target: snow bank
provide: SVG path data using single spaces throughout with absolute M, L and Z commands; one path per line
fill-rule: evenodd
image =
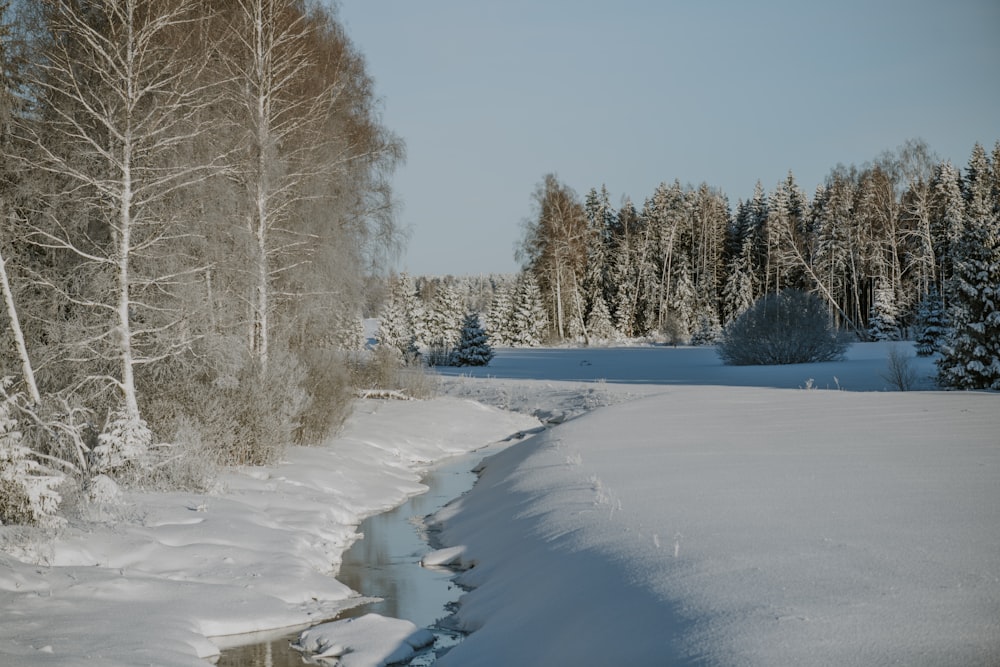
M 341 667 L 380 667 L 402 663 L 411 659 L 418 649 L 432 645 L 435 636 L 428 630 L 419 628 L 409 621 L 385 617 L 377 614 L 367 614 L 360 617 L 319 625 L 302 633 L 295 648 L 306 653 L 311 661 L 321 664 L 329 664 Z
M 995 394 L 942 393 L 867 393 L 679 386 L 657 396 L 597 410 L 491 457 L 475 490 L 438 514 L 443 544 L 463 545 L 462 559 L 477 566 L 460 575 L 460 582 L 475 589 L 463 596 L 457 622 L 474 633 L 440 660 L 441 667 L 520 664 L 741 665 L 996 665 L 1000 655 L 1000 400 Z
M 220 479 L 221 491 L 207 495 L 187 493 L 128 493 L 122 503 L 101 508 L 102 521 L 72 524 L 51 541 L 21 542 L 15 528 L 0 528 L 0 541 L 9 551 L 0 557 L 0 665 L 156 665 L 164 667 L 205 665 L 199 658 L 216 654 L 217 647 L 205 637 L 312 625 L 359 601 L 356 594 L 333 578 L 343 552 L 356 537 L 355 527 L 366 516 L 392 507 L 426 488 L 419 482 L 422 471 L 436 460 L 474 449 L 536 425 L 537 421 L 463 400 L 445 399 L 406 402 L 360 401 L 341 435 L 322 447 L 292 448 L 281 465 L 230 471 Z

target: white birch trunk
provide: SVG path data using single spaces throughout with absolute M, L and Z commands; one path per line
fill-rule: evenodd
M 0 285 L 2 289 L 8 315 L 10 328 L 15 340 L 15 343 L 22 367 L 22 375 L 30 398 L 33 404 L 37 405 L 41 403 L 41 399 L 26 346 L 22 328 L 21 328 L 6 269 L 6 263 L 1 253 L 0 255 Z

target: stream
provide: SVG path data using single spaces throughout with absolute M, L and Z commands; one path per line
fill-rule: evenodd
M 428 471 L 422 481 L 430 489 L 394 509 L 365 519 L 357 529 L 364 535 L 345 552 L 337 579 L 363 595 L 382 599 L 345 610 L 335 620 L 361 616 L 373 612 L 389 617 L 405 619 L 434 631 L 436 641 L 432 649 L 416 657 L 409 665 L 432 665 L 436 654 L 461 641 L 461 634 L 434 625 L 440 620 L 450 615 L 449 607 L 457 601 L 462 591 L 451 581 L 455 574 L 447 570 L 420 567 L 420 558 L 431 550 L 421 520 L 471 489 L 478 476 L 471 470 L 486 456 L 496 452 L 495 447 L 455 457 Z M 289 643 L 297 639 L 301 629 L 291 633 L 258 634 L 256 642 L 224 649 L 217 663 L 218 667 L 300 667 L 304 664 L 302 654 L 290 648 Z

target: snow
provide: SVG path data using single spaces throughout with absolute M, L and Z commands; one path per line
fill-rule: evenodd
M 996 665 L 1000 660 L 1000 407 L 997 394 L 940 392 L 856 392 L 714 386 L 646 387 L 647 396 L 596 409 L 491 457 L 476 489 L 437 515 L 443 544 L 464 547 L 460 558 L 475 567 L 459 575 L 459 582 L 473 589 L 461 599 L 458 624 L 473 634 L 438 662 L 442 667 L 510 664 L 907 665 Z M 879 387 L 884 345 L 857 346 L 845 364 L 756 369 L 764 385 L 835 372 L 856 386 Z M 574 381 L 614 356 L 581 350 L 572 352 L 536 351 L 536 356 L 569 357 L 553 365 L 554 375 Z M 620 364 L 624 377 L 633 383 L 662 368 L 668 376 L 684 376 L 696 364 L 664 362 L 654 370 L 650 364 Z M 508 360 L 492 371 L 515 378 L 531 371 Z M 747 379 L 738 369 L 715 369 L 705 374 L 716 379 L 731 370 L 734 385 Z M 691 360 L 697 351 L 679 350 L 662 356 Z M 591 366 L 570 363 L 585 354 Z M 490 380 L 465 380 L 473 386 Z M 608 394 L 623 390 L 608 384 Z
M 94 507 L 94 521 L 73 523 L 48 540 L 21 539 L 23 528 L 0 527 L 3 550 L 0 560 L 0 664 L 67 666 L 100 664 L 104 666 L 155 664 L 162 667 L 206 665 L 200 658 L 215 655 L 226 639 L 211 641 L 207 638 L 279 628 L 307 627 L 359 602 L 357 594 L 333 579 L 343 551 L 356 539 L 355 527 L 365 516 L 391 508 L 426 488 L 420 483 L 421 472 L 433 462 L 486 445 L 537 424 L 536 420 L 460 399 L 442 398 L 429 401 L 360 401 L 341 435 L 321 447 L 289 449 L 286 460 L 277 466 L 234 470 L 223 477 L 216 493 L 124 493 L 121 502 Z
M 319 664 L 330 664 L 342 667 L 379 667 L 401 663 L 412 658 L 417 650 L 434 643 L 434 636 L 429 630 L 419 628 L 411 622 L 370 613 L 360 617 L 320 625 L 301 633 L 297 647 Z
M 426 564 L 457 566 L 465 592 L 455 622 L 472 634 L 437 661 L 442 665 L 579 664 L 820 665 L 997 665 L 1000 653 L 1000 395 L 988 392 L 888 391 L 887 357 L 894 344 L 913 354 L 909 343 L 856 344 L 843 362 L 772 367 L 725 367 L 710 348 L 501 349 L 488 368 L 438 369 L 443 397 L 428 401 L 361 401 L 342 434 L 322 447 L 292 449 L 281 465 L 230 471 L 211 495 L 125 492 L 118 501 L 95 507 L 93 522 L 75 521 L 47 541 L 23 539 L 16 528 L 0 528 L 0 665 L 202 665 L 232 633 L 314 625 L 359 599 L 332 577 L 360 519 L 422 491 L 419 473 L 434 462 L 520 432 L 536 433 L 487 459 L 477 487 L 434 517 L 442 548 L 423 557 Z M 371 615 L 354 621 L 314 626 L 300 640 L 334 664 L 378 664 L 414 649 L 423 633 L 404 621 Z M 921 388 L 932 388 L 933 358 L 912 359 Z

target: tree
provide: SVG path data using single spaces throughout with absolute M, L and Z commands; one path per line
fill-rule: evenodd
M 723 310 L 725 321 L 728 322 L 736 318 L 752 306 L 756 299 L 756 293 L 755 276 L 752 265 L 753 257 L 753 241 L 749 237 L 744 240 L 740 253 L 731 265 L 723 290 Z
M 380 325 L 377 337 L 378 344 L 394 351 L 402 359 L 413 359 L 419 354 L 419 344 L 415 327 L 417 319 L 422 317 L 417 305 L 417 298 L 412 278 L 404 273 L 392 282 L 387 300 L 380 317 Z
M 766 295 L 757 301 L 754 306 L 726 326 L 717 348 L 720 357 L 727 365 L 762 365 L 818 362 L 835 360 L 842 357 L 849 344 L 833 326 L 823 301 L 811 294 L 794 289 Z
M 497 346 L 508 346 L 513 344 L 513 334 L 511 330 L 511 319 L 513 310 L 512 295 L 512 286 L 504 285 L 498 288 L 491 302 L 487 322 L 488 333 L 493 344 Z
M 601 340 L 616 340 L 620 338 L 620 333 L 615 330 L 604 296 L 596 296 L 592 304 L 587 320 L 587 329 L 591 338 Z
M 8 53 L 8 43 L 10 36 L 10 27 L 7 21 L 9 2 L 0 2 L 0 155 L 4 156 L 4 167 L 0 167 L 0 231 L 0 245 L 7 240 L 9 230 L 14 227 L 14 216 L 9 210 L 8 202 L 13 174 L 6 167 L 11 150 L 10 123 L 15 112 L 16 100 L 13 89 L 16 85 L 13 64 Z M 35 406 L 40 403 L 41 399 L 17 309 L 4 255 L 6 251 L 0 250 L 0 281 L 10 330 L 13 337 L 22 371 L 22 377 L 29 398 Z
M 462 328 L 464 303 L 456 290 L 448 284 L 439 283 L 430 304 L 425 306 L 424 311 L 428 345 L 449 349 L 458 343 Z
M 511 344 L 515 346 L 531 347 L 540 345 L 545 338 L 549 326 L 546 311 L 540 289 L 531 272 L 523 271 L 519 276 L 515 289 L 509 323 L 509 332 Z
M 957 245 L 964 226 L 964 205 L 960 175 L 957 169 L 948 161 L 936 167 L 932 185 L 932 210 L 930 224 L 930 230 L 935 253 L 938 288 L 942 295 L 946 308 L 950 301 L 950 280 L 953 272 L 952 255 L 952 248 Z
M 925 294 L 918 307 L 916 318 L 916 326 L 917 334 L 915 339 L 917 356 L 930 356 L 939 350 L 947 331 L 943 305 L 942 301 L 936 287 L 932 285 L 929 292 Z
M 899 340 L 899 333 L 898 314 L 895 302 L 894 292 L 880 285 L 875 290 L 869 321 L 868 336 L 875 341 L 890 341 Z
M 584 210 L 574 190 L 559 182 L 555 174 L 547 174 L 537 187 L 532 197 L 535 210 L 534 219 L 527 222 L 521 249 L 527 268 L 534 274 L 545 300 L 556 335 L 562 340 L 568 335 L 571 317 L 582 321 L 581 307 L 583 303 L 581 292 L 587 257 L 587 224 Z
M 642 241 L 642 223 L 631 200 L 626 198 L 617 214 L 611 239 L 610 264 L 609 274 L 612 293 L 609 303 L 615 328 L 626 337 L 634 337 L 637 332 L 638 304 L 640 289 L 641 269 L 646 263 L 647 246 Z
M 136 370 L 169 360 L 189 347 L 192 338 L 185 331 L 186 309 L 182 287 L 198 270 L 184 264 L 181 250 L 185 236 L 178 225 L 181 212 L 171 206 L 180 191 L 206 177 L 208 164 L 185 160 L 186 151 L 207 129 L 199 113 L 213 101 L 195 76 L 205 64 L 192 44 L 195 3 L 185 0 L 96 0 L 90 3 L 47 0 L 40 5 L 43 23 L 37 60 L 26 81 L 34 108 L 16 119 L 14 133 L 22 148 L 18 155 L 29 168 L 51 180 L 41 203 L 32 210 L 27 239 L 52 260 L 35 282 L 52 290 L 67 312 L 77 313 L 75 339 L 60 341 L 71 348 L 67 361 L 87 364 L 84 379 L 102 391 L 110 383 L 118 404 L 113 421 L 123 425 L 118 433 L 131 443 L 128 452 L 141 452 L 149 444 L 148 431 L 141 417 L 136 382 Z M 113 448 L 123 443 L 105 443 Z
M 489 344 L 487 335 L 481 326 L 478 314 L 470 311 L 464 318 L 460 338 L 451 356 L 451 364 L 458 366 L 487 366 L 495 354 Z
M 988 159 L 978 143 L 970 160 L 967 193 L 967 210 L 964 229 L 952 251 L 953 274 L 949 284 L 951 297 L 949 311 L 952 333 L 942 350 L 942 358 L 938 360 L 939 380 L 945 386 L 962 389 L 1000 389 L 1000 219 L 995 210 Z

